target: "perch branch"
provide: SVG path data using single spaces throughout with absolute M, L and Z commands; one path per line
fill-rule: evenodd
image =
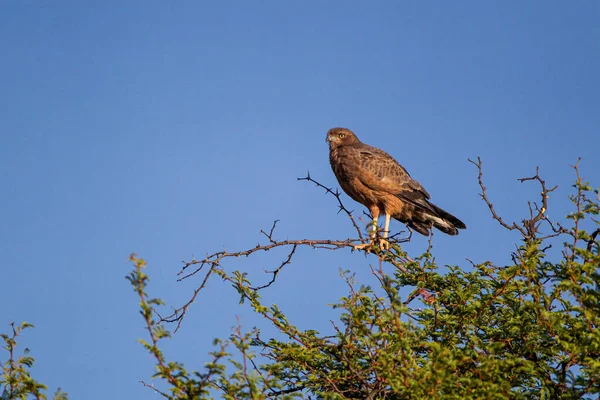
M 254 247 L 242 251 L 230 252 L 224 250 L 208 255 L 202 260 L 193 259 L 190 261 L 184 261 L 182 269 L 178 274 L 178 281 L 182 281 L 204 271 L 204 277 L 199 287 L 195 289 L 191 298 L 182 306 L 174 310 L 170 315 L 160 318 L 160 322 L 177 323 L 176 332 L 180 327 L 183 318 L 191 304 L 195 301 L 199 293 L 206 285 L 210 276 L 217 270 L 223 271 L 222 263 L 225 259 L 232 258 L 248 257 L 256 252 L 268 251 L 275 248 L 283 248 L 287 247 L 291 249 L 286 258 L 275 270 L 264 272 L 272 274 L 270 281 L 263 285 L 251 288 L 254 290 L 260 290 L 271 286 L 276 280 L 280 272 L 285 266 L 290 264 L 299 246 L 305 246 L 317 249 L 326 249 L 331 251 L 348 248 L 354 251 L 356 244 L 362 240 L 349 238 L 344 240 L 316 239 L 286 240 L 276 240 L 274 236 L 276 226 L 278 221 L 276 219 L 268 233 L 264 230 L 260 230 L 269 242 L 266 244 L 258 244 Z M 408 238 L 395 238 L 390 242 L 396 244 L 406 242 Z M 400 264 L 392 262 L 395 265 L 405 271 Z
M 256 291 L 267 288 L 274 283 L 284 267 L 290 264 L 299 246 L 306 246 L 316 249 L 337 250 L 345 248 L 356 250 L 357 243 L 364 243 L 365 239 L 351 211 L 346 208 L 342 201 L 340 192 L 327 187 L 316 181 L 307 173 L 306 178 L 297 178 L 298 180 L 312 182 L 318 187 L 325 189 L 326 193 L 333 195 L 338 203 L 338 214 L 341 210 L 347 215 L 357 232 L 359 238 L 355 239 L 350 238 L 343 240 L 317 239 L 283 240 L 277 240 L 274 236 L 279 219 L 274 221 L 269 231 L 261 230 L 260 232 L 269 242 L 264 244 L 259 243 L 254 247 L 239 251 L 229 252 L 225 250 L 206 255 L 206 257 L 200 260 L 183 261 L 183 266 L 178 274 L 178 281 L 182 281 L 200 273 L 204 274 L 201 284 L 194 291 L 190 299 L 180 307 L 173 310 L 170 315 L 163 317 L 159 315 L 160 322 L 177 323 L 176 333 L 179 329 L 184 316 L 192 303 L 196 300 L 199 293 L 206 285 L 210 276 L 215 273 L 222 276 L 224 272 L 222 262 L 227 259 L 232 258 L 248 257 L 256 252 L 265 252 L 275 248 L 290 248 L 287 256 L 275 270 L 265 270 L 265 273 L 272 274 L 271 279 L 265 284 L 249 288 Z M 383 257 L 388 262 L 405 272 L 407 271 L 401 262 L 410 262 L 411 260 L 398 254 L 387 252 L 383 252 L 375 250 L 378 256 Z M 390 244 L 398 244 L 410 241 L 410 237 L 401 237 L 399 232 L 389 238 Z M 368 249 L 364 252 L 372 251 Z

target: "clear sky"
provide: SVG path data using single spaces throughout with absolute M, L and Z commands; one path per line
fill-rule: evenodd
M 389 151 L 431 193 L 433 202 L 461 218 L 469 228 L 457 237 L 435 236 L 434 247 L 439 264 L 469 265 L 465 260 L 505 262 L 519 237 L 497 227 L 479 198 L 475 169 L 466 158 L 483 157 L 489 195 L 506 218 L 520 220 L 527 210 L 526 199 L 538 200 L 539 188 L 515 180 L 533 174 L 537 164 L 548 183 L 560 185 L 550 204 L 551 217 L 564 215 L 573 174 L 569 166 L 582 156 L 581 172 L 597 186 L 600 169 L 600 2 L 584 0 L 575 2 L 550 1 L 460 2 L 249 1 L 177 2 L 139 1 L 4 1 L 0 3 L 0 255 L 0 326 L 5 333 L 11 320 L 35 323 L 22 340 L 38 361 L 33 375 L 54 390 L 60 385 L 75 399 L 152 398 L 156 395 L 139 384 L 153 373 L 153 361 L 135 340 L 145 335 L 135 295 L 123 277 L 131 270 L 126 258 L 132 251 L 149 260 L 150 292 L 176 306 L 186 299 L 199 281 L 175 282 L 181 261 L 223 249 L 236 250 L 254 246 L 274 219 L 280 219 L 277 238 L 345 238 L 356 235 L 344 215 L 336 213 L 335 200 L 309 184 L 295 180 L 308 172 L 323 184 L 338 187 L 329 166 L 325 132 L 333 126 L 351 127 L 364 142 Z M 303 249 L 264 296 L 277 304 L 301 327 L 330 332 L 328 305 L 346 292 L 337 272 L 341 268 L 353 270 L 361 282 L 373 283 L 367 267 L 377 259 L 348 251 L 328 252 Z M 183 361 L 193 370 L 207 361 L 212 338 L 228 336 L 239 315 L 245 330 L 262 323 L 238 302 L 233 288 L 215 279 L 193 306 L 179 333 L 167 347 L 168 357 Z M 263 280 L 262 271 L 277 266 L 286 255 L 276 251 L 224 265 L 229 269 L 240 268 Z M 407 248 L 416 253 L 424 249 L 426 238 L 417 237 Z M 362 207 L 344 196 L 348 207 L 362 212 Z M 404 227 L 392 221 L 393 231 Z

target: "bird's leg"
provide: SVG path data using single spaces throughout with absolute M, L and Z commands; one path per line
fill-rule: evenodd
M 373 242 L 374 242 L 377 235 L 379 226 L 378 223 L 378 217 L 375 217 L 369 227 L 370 231 L 369 235 L 372 243 Z
M 371 213 L 373 217 L 373 220 L 371 224 L 369 224 L 368 231 L 369 229 L 370 242 L 357 245 L 352 248 L 356 249 L 362 249 L 370 247 L 374 245 L 377 234 L 378 229 L 378 225 L 379 209 L 370 209 Z
M 383 234 L 383 238 L 379 238 L 379 245 L 382 250 L 389 250 L 389 241 L 387 240 L 389 232 L 389 225 L 391 217 L 391 215 L 387 213 L 385 215 L 385 222 Z
M 375 242 L 379 227 L 378 223 L 379 215 L 379 210 L 378 208 L 374 208 L 370 210 L 373 217 L 373 221 L 371 225 L 370 240 L 371 247 Z

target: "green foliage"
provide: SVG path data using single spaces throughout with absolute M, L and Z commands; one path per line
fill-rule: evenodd
M 385 251 L 375 245 L 367 249 L 378 255 L 379 265 L 370 269 L 377 285 L 364 286 L 348 271 L 340 272 L 349 292 L 332 306 L 342 314 L 327 334 L 297 328 L 275 304 L 264 304 L 260 290 L 275 283 L 280 269 L 289 263 L 298 246 L 325 247 L 333 250 L 353 246 L 351 241 L 274 240 L 275 222 L 269 233 L 263 232 L 269 243 L 236 253 L 218 252 L 204 259 L 187 263 L 184 269 L 197 263 L 200 267 L 182 278 L 194 277 L 205 265 L 209 270 L 189 301 L 165 319 L 157 311 L 165 305 L 162 300 L 147 295 L 148 278 L 145 261 L 132 254 L 133 270 L 127 277 L 139 299 L 140 313 L 145 323 L 148 339 L 139 341 L 154 360 L 156 369 L 152 383 L 141 382 L 150 390 L 168 399 L 291 399 L 295 398 L 336 399 L 598 399 L 600 395 L 600 252 L 599 192 L 580 178 L 578 169 L 572 197 L 573 210 L 564 221 L 551 221 L 547 216 L 549 190 L 538 175 L 520 181 L 537 181 L 542 187 L 542 203 L 530 205 L 531 214 L 519 224 L 506 222 L 496 214 L 481 180 L 481 165 L 478 161 L 481 196 L 499 225 L 521 235 L 521 239 L 508 265 L 496 265 L 491 262 L 473 263 L 464 267 L 438 265 L 430 248 L 419 257 L 411 258 L 396 241 Z M 177 323 L 176 330 L 199 292 L 213 274 L 231 284 L 243 305 L 249 307 L 280 334 L 277 338 L 262 338 L 257 328 L 244 333 L 239 323 L 227 340 L 214 339 L 214 347 L 201 371 L 192 371 L 181 363 L 169 360 L 159 345 L 172 337 L 167 324 Z M 20 356 L 16 355 L 17 339 L 30 324 L 11 325 L 12 334 L 1 334 L 9 359 L 4 363 L 0 386 L 3 390 L 1 400 L 35 398 L 44 400 L 46 387 L 33 379 L 29 372 L 35 363 L 26 348 Z M 283 246 L 292 247 L 288 257 L 272 274 L 272 281 L 261 287 L 253 286 L 245 272 L 225 270 L 220 263 L 225 257 L 245 256 Z M 58 389 L 53 399 L 67 399 L 67 395 Z
M 135 267 L 127 278 L 132 285 L 140 300 L 140 312 L 146 324 L 150 342 L 139 340 L 142 344 L 155 359 L 157 371 L 152 378 L 159 378 L 168 383 L 169 391 L 164 391 L 150 384 L 142 383 L 157 393 L 168 399 L 193 399 L 210 398 L 211 393 L 219 392 L 219 398 L 228 399 L 262 399 L 267 398 L 266 392 L 280 389 L 284 386 L 277 377 L 267 373 L 261 373 L 254 363 L 255 354 L 251 350 L 257 332 L 242 333 L 241 328 L 236 329 L 227 341 L 216 339 L 213 344 L 217 348 L 210 353 L 213 359 L 204 365 L 205 371 L 201 373 L 196 371 L 188 372 L 183 364 L 176 362 L 168 362 L 158 346 L 160 341 L 172 335 L 154 317 L 153 313 L 155 306 L 164 304 L 161 300 L 149 298 L 146 292 L 146 287 L 149 281 L 148 277 L 144 272 L 146 262 L 133 254 L 129 257 Z M 241 355 L 241 359 L 235 357 L 226 350 L 231 346 Z M 283 395 L 281 399 L 292 399 L 292 395 Z M 226 366 L 230 366 L 233 372 L 228 373 Z
M 25 329 L 34 327 L 34 325 L 24 322 L 20 326 L 11 321 L 11 334 L 6 334 L 2 333 L 0 336 L 3 340 L 4 344 L 4 348 L 8 354 L 8 360 L 2 364 L 3 371 L 0 380 L 0 388 L 2 391 L 1 400 L 24 400 L 28 398 L 43 399 L 47 398 L 44 393 L 47 389 L 46 385 L 41 384 L 31 377 L 29 370 L 34 366 L 35 359 L 29 355 L 29 349 L 25 348 L 22 356 L 17 356 L 17 339 Z M 59 388 L 52 399 L 57 400 L 68 400 L 68 395 Z
M 466 268 L 438 266 L 429 250 L 414 260 L 396 243 L 385 253 L 374 247 L 380 259 L 379 267 L 370 270 L 380 284 L 373 288 L 359 284 L 348 271 L 341 274 L 348 287 L 348 294 L 333 306 L 343 311 L 340 320 L 334 324 L 333 335 L 322 335 L 314 330 L 302 331 L 292 324 L 277 306 L 263 304 L 259 288 L 253 286 L 244 272 L 227 272 L 215 262 L 210 271 L 233 285 L 241 299 L 281 333 L 287 340 L 261 339 L 257 330 L 242 334 L 239 326 L 227 341 L 216 340 L 211 362 L 205 364 L 205 373 L 188 373 L 180 363 L 166 362 L 157 342 L 170 334 L 153 317 L 153 308 L 161 301 L 148 299 L 145 290 L 148 278 L 142 271 L 144 261 L 132 256 L 136 268 L 128 278 L 140 297 L 141 312 L 146 322 L 151 342 L 143 344 L 157 361 L 157 377 L 168 383 L 169 393 L 151 387 L 168 399 L 233 398 L 263 399 L 270 398 L 374 399 L 473 398 L 558 399 L 597 398 L 600 394 L 600 260 L 599 250 L 598 192 L 580 178 L 576 167 L 575 195 L 571 196 L 575 211 L 567 216 L 567 227 L 546 217 L 548 191 L 539 176 L 523 180 L 538 180 L 542 186 L 543 207 L 535 208 L 521 226 L 505 224 L 494 212 L 491 203 L 484 197 L 496 219 L 506 228 L 522 233 L 522 242 L 512 255 L 512 264 L 499 266 L 490 262 L 474 263 Z M 562 245 L 561 258 L 549 261 L 549 248 Z M 260 366 L 253 349 L 258 349 L 263 357 Z M 542 221 L 548 232 L 542 233 Z M 232 347 L 238 354 L 227 352 Z M 273 244 L 272 233 L 267 236 Z

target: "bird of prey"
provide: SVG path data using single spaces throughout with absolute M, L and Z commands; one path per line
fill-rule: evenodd
M 344 192 L 356 201 L 366 206 L 369 210 L 373 219 L 373 224 L 370 234 L 372 246 L 378 229 L 378 219 L 380 214 L 385 214 L 385 224 L 380 247 L 389 247 L 388 239 L 390 217 L 396 219 L 422 235 L 429 235 L 430 229 L 434 227 L 449 235 L 458 235 L 458 229 L 466 229 L 465 224 L 457 218 L 430 202 L 430 195 L 394 158 L 382 150 L 362 143 L 352 131 L 345 128 L 338 127 L 328 130 L 326 140 L 329 144 L 331 167 Z

